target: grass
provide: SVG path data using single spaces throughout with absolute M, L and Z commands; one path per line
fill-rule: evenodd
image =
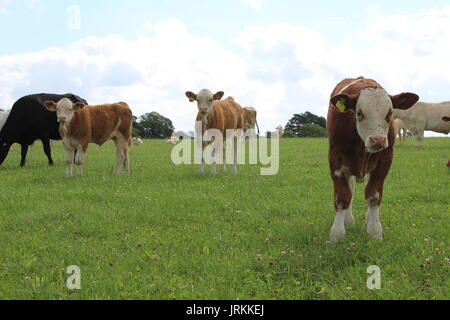
M 445 165 L 449 157 L 450 138 L 429 138 L 422 149 L 416 149 L 412 138 L 404 145 L 396 147 L 394 163 L 385 185 L 385 195 L 381 210 L 385 241 L 379 242 L 367 236 L 364 221 L 366 206 L 363 196 L 363 185 L 357 185 L 354 206 L 356 226 L 348 230 L 346 238 L 337 244 L 328 243 L 328 233 L 333 221 L 332 191 L 327 164 L 327 139 L 281 139 L 281 158 L 279 175 L 261 176 L 258 166 L 240 166 L 238 176 L 233 176 L 230 171 L 215 177 L 197 175 L 198 165 L 174 166 L 170 160 L 171 147 L 160 141 L 145 141 L 145 145 L 131 150 L 132 175 L 112 176 L 115 153 L 113 144 L 109 143 L 101 148 L 91 145 L 88 151 L 83 177 L 65 178 L 64 153 L 60 141 L 52 148 L 56 165 L 49 168 L 38 142 L 30 151 L 26 169 L 19 169 L 19 146 L 15 147 L 0 170 L 0 299 L 449 299 L 450 278 L 449 249 L 449 174 Z M 81 290 L 69 290 L 66 286 L 66 268 L 74 264 L 81 268 Z M 367 268 L 377 264 L 381 269 L 381 290 L 370 290 L 366 288 Z

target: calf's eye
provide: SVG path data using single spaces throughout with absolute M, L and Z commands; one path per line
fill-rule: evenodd
M 361 112 L 363 111 L 358 110 L 356 113 L 356 114 L 358 121 L 363 121 L 364 119 L 365 118 L 363 113 Z

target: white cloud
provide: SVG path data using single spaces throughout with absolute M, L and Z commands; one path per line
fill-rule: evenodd
M 250 105 L 257 101 L 265 101 L 260 110 L 266 110 L 266 119 L 275 114 L 275 108 L 283 89 L 276 85 L 250 79 L 246 75 L 246 63 L 241 57 L 222 48 L 211 38 L 196 37 L 189 33 L 183 23 L 176 19 L 168 19 L 153 25 L 148 25 L 149 34 L 141 35 L 137 40 L 128 40 L 115 34 L 104 38 L 89 37 L 76 42 L 65 48 L 49 48 L 43 51 L 26 54 L 0 57 L 0 105 L 10 105 L 21 96 L 32 93 L 45 92 L 65 93 L 69 91 L 86 98 L 90 104 L 97 104 L 118 101 L 127 101 L 136 115 L 156 111 L 172 119 L 177 129 L 189 130 L 193 127 L 196 105 L 190 103 L 183 93 L 188 90 L 198 90 L 205 88 L 218 91 L 223 90 L 228 95 L 232 95 L 244 105 Z M 258 92 L 267 92 L 267 98 Z
M 11 1 L 12 0 L 0 0 L 0 14 L 7 14 L 10 12 L 7 9 L 7 7 Z
M 241 1 L 250 5 L 251 7 L 259 9 L 262 8 L 263 2 L 263 0 L 241 0 Z
M 330 48 L 329 39 L 315 29 L 301 25 L 281 24 L 247 27 L 233 40 L 238 50 L 225 49 L 214 38 L 194 36 L 182 21 L 175 19 L 165 19 L 156 24 L 147 24 L 145 33 L 132 41 L 117 35 L 102 38 L 88 37 L 63 48 L 52 48 L 28 54 L 0 57 L 0 106 L 10 105 L 22 95 L 37 92 L 48 91 L 64 93 L 68 91 L 78 94 L 93 104 L 124 100 L 128 102 L 136 115 L 156 111 L 172 119 L 177 129 L 192 130 L 196 106 L 188 102 L 183 92 L 208 88 L 213 91 L 224 90 L 226 95 L 233 95 L 242 106 L 254 106 L 258 111 L 261 130 L 272 130 L 279 124 L 285 124 L 293 114 L 307 111 L 326 116 L 329 96 L 336 83 L 346 77 L 356 77 L 361 75 L 375 79 L 392 94 L 407 91 L 417 92 L 423 100 L 435 102 L 450 99 L 450 65 L 447 61 L 450 43 L 450 5 L 411 15 L 382 16 L 373 8 L 365 24 L 344 34 L 337 46 Z

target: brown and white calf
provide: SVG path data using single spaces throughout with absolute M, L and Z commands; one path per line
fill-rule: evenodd
M 251 129 L 254 130 L 256 126 L 259 135 L 259 127 L 257 121 L 257 111 L 252 107 L 243 107 L 244 127 L 244 131 L 247 131 Z
M 394 109 L 409 109 L 419 98 L 416 94 L 406 93 L 390 96 L 376 81 L 361 77 L 356 79 L 346 79 L 339 83 L 332 93 L 328 111 L 327 128 L 329 140 L 329 161 L 330 173 L 334 187 L 334 204 L 336 212 L 335 220 L 330 232 L 330 241 L 336 241 L 345 236 L 345 223 L 353 224 L 352 203 L 355 181 L 360 182 L 368 181 L 365 190 L 365 198 L 369 207 L 366 217 L 368 234 L 378 239 L 382 240 L 382 228 L 379 215 L 379 210 L 382 199 L 384 181 L 389 171 L 393 157 L 393 147 L 395 140 L 394 130 L 391 122 Z
M 75 162 L 78 168 L 78 175 L 82 175 L 82 169 L 88 144 L 93 143 L 101 145 L 110 139 L 114 141 L 117 150 L 116 157 L 116 165 L 114 171 L 115 174 L 119 173 L 122 166 L 129 173 L 129 157 L 128 152 L 132 142 L 131 134 L 132 128 L 132 113 L 128 105 L 124 102 L 94 106 L 87 106 L 82 102 L 74 103 L 65 98 L 57 102 L 47 100 L 44 104 L 49 111 L 56 111 L 59 124 L 59 131 L 63 140 L 64 148 L 66 152 L 66 176 L 72 176 L 72 164 L 76 150 Z
M 202 136 L 208 129 L 215 129 L 220 131 L 223 136 L 223 142 L 227 138 L 226 134 L 228 129 L 234 132 L 239 129 L 243 130 L 245 129 L 244 124 L 243 109 L 231 96 L 224 100 L 221 100 L 225 92 L 220 91 L 214 94 L 209 89 L 203 89 L 197 95 L 189 91 L 185 93 L 191 103 L 192 102 L 197 101 L 198 113 L 196 118 L 196 122 L 202 122 L 201 131 L 199 130 L 197 125 L 196 128 L 196 136 Z M 233 150 L 234 160 L 232 172 L 237 174 L 237 137 L 233 137 L 234 141 L 234 148 Z M 200 169 L 200 173 L 204 175 L 204 153 L 205 145 L 203 143 Z M 211 168 L 211 174 L 216 176 L 216 163 L 213 161 Z M 222 172 L 226 171 L 225 158 L 225 152 L 223 152 L 223 157 Z

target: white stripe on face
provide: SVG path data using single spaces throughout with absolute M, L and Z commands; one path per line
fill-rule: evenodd
M 368 152 L 378 152 L 388 147 L 388 134 L 390 123 L 389 113 L 393 111 L 393 106 L 389 95 L 383 88 L 368 88 L 361 91 L 356 108 L 356 122 L 357 130 L 366 147 Z

